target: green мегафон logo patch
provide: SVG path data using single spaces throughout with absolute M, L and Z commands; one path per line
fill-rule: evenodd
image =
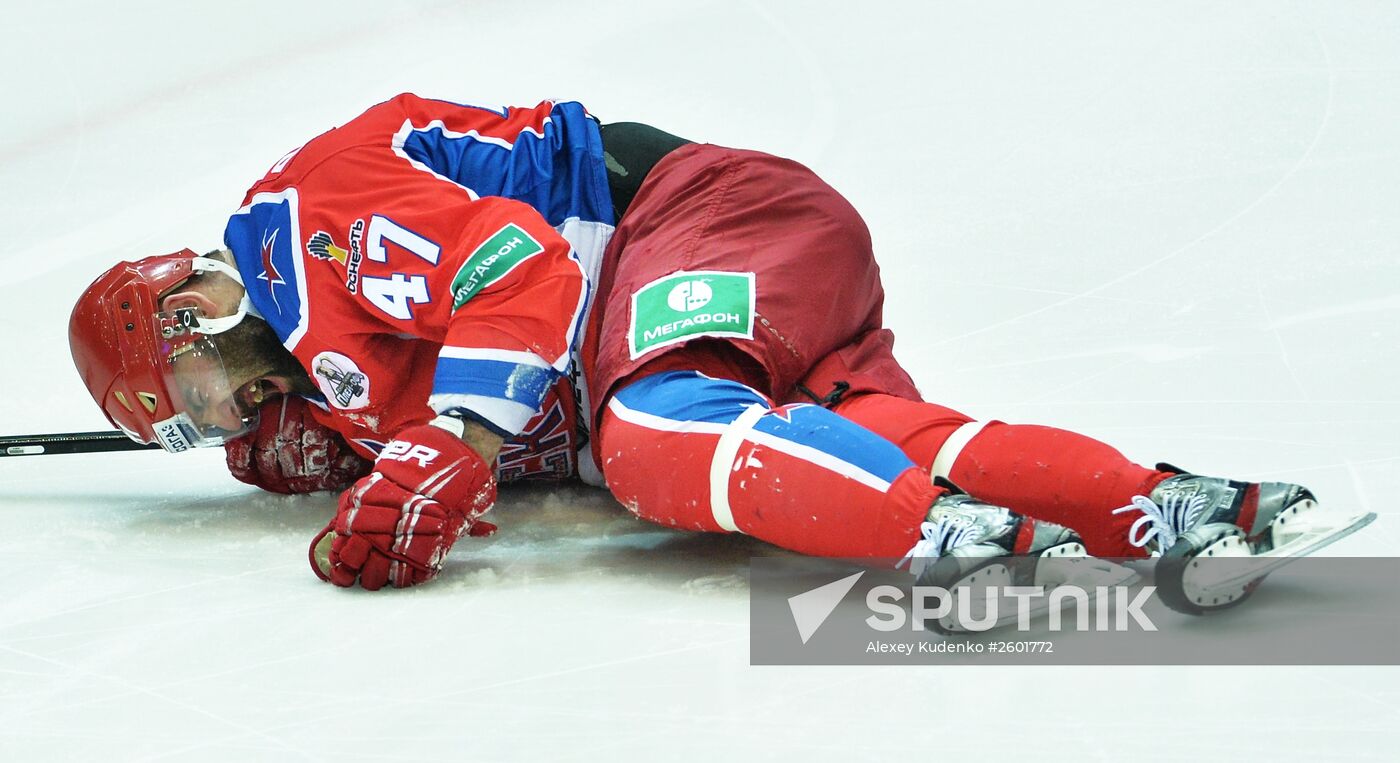
M 516 224 L 507 224 L 483 243 L 472 253 L 453 279 L 452 286 L 453 310 L 458 309 L 478 293 L 505 276 L 523 261 L 543 251 L 542 245 Z
M 699 337 L 734 337 L 752 339 L 755 309 L 755 274 L 714 271 L 680 271 L 650 282 L 632 295 L 629 346 L 632 360 L 654 349 Z

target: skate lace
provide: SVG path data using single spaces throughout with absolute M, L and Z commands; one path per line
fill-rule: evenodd
M 897 570 L 907 562 L 911 573 L 917 577 L 926 567 L 946 552 L 966 543 L 974 542 L 981 537 L 981 530 L 973 522 L 957 517 L 945 517 L 936 522 L 926 521 L 921 524 L 922 537 L 896 565 Z
M 1140 509 L 1143 514 L 1129 527 L 1128 542 L 1135 547 L 1142 548 L 1155 538 L 1158 542 L 1152 555 L 1157 556 L 1174 545 L 1181 534 L 1193 525 L 1207 505 L 1207 497 L 1199 493 L 1188 495 L 1169 492 L 1160 505 L 1147 496 L 1133 496 L 1131 504 L 1114 510 L 1113 515 Z

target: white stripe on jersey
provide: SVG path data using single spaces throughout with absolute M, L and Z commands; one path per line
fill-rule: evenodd
M 428 404 L 437 414 L 456 409 L 465 409 L 485 419 L 502 431 L 518 435 L 537 411 L 530 406 L 510 400 L 474 394 L 443 393 L 430 395 Z
M 468 360 L 478 360 L 499 361 L 545 369 L 552 367 L 547 361 L 533 352 L 482 348 L 472 348 L 444 345 L 439 352 L 439 358 L 450 358 Z

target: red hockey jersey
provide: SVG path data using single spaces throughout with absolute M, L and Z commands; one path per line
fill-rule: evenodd
M 586 436 L 578 434 L 580 396 L 569 382 L 599 260 L 613 227 L 597 123 L 576 103 L 544 102 L 533 108 L 490 109 L 404 95 L 373 107 L 355 120 L 319 136 L 277 162 L 248 192 L 224 233 L 255 308 L 303 365 L 324 395 L 324 419 L 366 455 L 372 455 L 400 429 L 446 411 L 465 414 L 511 440 L 501 453 L 502 478 L 571 474 Z

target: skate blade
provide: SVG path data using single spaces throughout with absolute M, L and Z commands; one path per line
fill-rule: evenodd
M 1068 603 L 1076 601 L 1074 597 L 1053 597 L 1055 589 L 1067 585 L 1072 585 L 1086 592 L 1088 606 L 1104 606 L 1111 597 L 1109 593 L 1113 587 L 1133 584 L 1140 578 L 1138 573 L 1124 566 L 1087 556 L 1069 554 L 1051 553 L 1041 557 L 1037 566 L 1035 584 L 1027 588 L 1042 590 L 1042 594 L 1029 599 L 1026 620 L 1032 622 L 1048 616 L 1053 600 L 1056 610 L 1063 610 Z M 937 620 L 938 630 L 948 634 L 980 633 L 1016 624 L 1021 617 L 1019 608 L 1026 599 L 1002 595 L 989 599 L 985 591 L 990 587 L 1006 588 L 1013 585 L 1013 575 L 1008 567 L 999 564 L 988 566 L 961 580 L 953 587 L 951 613 Z M 996 605 L 996 619 L 989 624 L 988 606 L 993 600 Z M 970 597 L 966 606 L 966 619 L 963 618 L 964 606 L 960 599 L 965 596 Z
M 1353 534 L 1377 519 L 1375 512 L 1351 516 L 1340 522 L 1320 522 L 1332 518 L 1324 516 L 1295 519 L 1297 530 L 1281 545 L 1261 554 L 1252 554 L 1246 540 L 1240 537 L 1225 538 L 1211 545 L 1187 566 L 1183 579 L 1183 587 L 1190 599 L 1200 606 L 1220 606 L 1230 603 L 1247 593 L 1250 585 L 1277 569 Z M 1212 559 L 1232 560 L 1213 565 Z

